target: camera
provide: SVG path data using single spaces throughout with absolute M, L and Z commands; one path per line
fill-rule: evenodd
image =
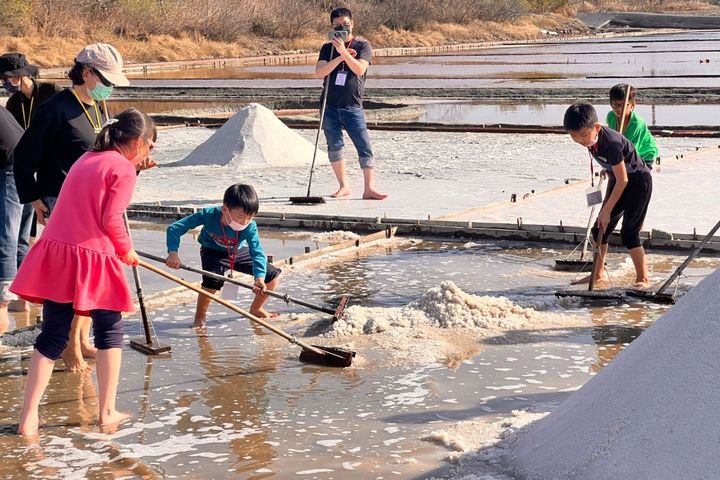
M 347 40 L 350 34 L 350 31 L 345 29 L 336 29 L 338 30 L 333 30 L 329 32 L 328 36 L 330 40 L 337 38 L 341 39 L 343 42 L 347 42 Z

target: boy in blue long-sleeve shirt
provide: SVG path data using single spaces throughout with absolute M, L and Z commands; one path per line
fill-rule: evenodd
M 253 219 L 259 209 L 259 202 L 255 190 L 250 185 L 234 184 L 225 191 L 222 206 L 206 208 L 168 226 L 166 235 L 168 255 L 166 265 L 172 268 L 179 268 L 182 263 L 178 255 L 181 236 L 191 229 L 202 226 L 198 241 L 201 245 L 201 261 L 203 270 L 223 275 L 229 269 L 252 275 L 254 279 L 254 292 L 256 296 L 250 307 L 250 313 L 261 318 L 269 318 L 275 316 L 263 308 L 268 296 L 265 292 L 276 288 L 281 270 L 268 263 L 260 242 L 257 226 Z M 193 327 L 200 327 L 204 326 L 211 298 L 199 294 Z M 214 294 L 224 286 L 223 281 L 203 276 L 201 285 L 204 290 Z

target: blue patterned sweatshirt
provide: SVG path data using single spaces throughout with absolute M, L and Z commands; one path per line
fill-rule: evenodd
M 179 251 L 180 237 L 192 229 L 202 225 L 201 231 L 198 237 L 198 242 L 204 247 L 226 252 L 228 251 L 228 247 L 233 248 L 235 252 L 247 244 L 253 264 L 253 278 L 265 278 L 266 272 L 266 257 L 261 245 L 256 223 L 252 221 L 243 231 L 236 232 L 226 225 L 221 224 L 221 206 L 203 209 L 168 226 L 166 234 L 166 240 L 168 253 Z

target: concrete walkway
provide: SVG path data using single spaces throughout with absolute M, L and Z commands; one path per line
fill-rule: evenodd
M 683 154 L 683 158 L 673 158 L 665 160 L 653 170 L 653 196 L 643 230 L 657 229 L 677 233 L 692 233 L 695 228 L 699 234 L 709 231 L 720 218 L 718 202 L 720 175 L 720 147 Z M 590 210 L 585 203 L 585 190 L 590 186 L 587 180 L 533 195 L 525 199 L 518 198 L 516 203 L 505 202 L 486 205 L 442 216 L 440 219 L 447 220 L 490 222 L 514 222 L 520 217 L 525 224 L 538 224 L 557 225 L 561 222 L 568 226 L 586 227 Z

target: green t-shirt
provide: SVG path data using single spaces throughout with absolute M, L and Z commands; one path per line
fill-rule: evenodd
M 645 162 L 652 164 L 659 155 L 659 151 L 655 140 L 643 119 L 633 111 L 631 115 L 629 123 L 626 127 L 623 135 L 634 144 L 637 151 Z M 607 125 L 614 130 L 618 130 L 617 118 L 611 110 L 607 115 L 606 120 Z

